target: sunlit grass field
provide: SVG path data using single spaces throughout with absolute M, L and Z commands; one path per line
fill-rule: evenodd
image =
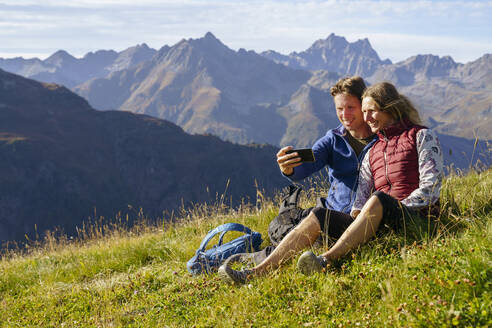
M 379 236 L 338 262 L 326 272 L 307 277 L 295 270 L 296 259 L 288 262 L 280 269 L 265 277 L 258 278 L 243 286 L 233 286 L 222 283 L 215 274 L 193 277 L 186 271 L 186 263 L 209 230 L 223 223 L 238 221 L 263 234 L 263 247 L 269 245 L 267 230 L 269 222 L 277 215 L 281 192 L 273 199 L 266 199 L 258 192 L 258 203 L 233 209 L 219 200 L 214 204 L 200 204 L 178 214 L 173 222 L 160 225 L 139 224 L 130 229 L 119 225 L 105 226 L 101 221 L 80 229 L 80 236 L 74 239 L 48 237 L 40 244 L 31 243 L 27 250 L 4 251 L 0 263 L 0 327 L 402 327 L 492 327 L 491 302 L 492 260 L 492 169 L 481 173 L 473 172 L 465 176 L 451 175 L 446 178 L 441 195 L 442 216 L 439 224 L 425 224 L 404 235 L 391 233 Z M 326 192 L 319 183 L 314 183 L 301 196 L 301 207 L 313 206 L 315 197 Z

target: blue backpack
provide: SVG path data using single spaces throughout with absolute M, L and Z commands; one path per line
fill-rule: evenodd
M 248 228 L 238 223 L 226 223 L 208 232 L 208 233 L 202 241 L 194 256 L 187 262 L 188 271 L 196 275 L 204 272 L 209 273 L 217 270 L 220 265 L 229 257 L 235 254 L 249 252 L 258 251 L 262 242 L 262 238 L 260 233 L 252 231 Z M 223 245 L 223 237 L 227 231 L 236 231 L 243 232 L 246 234 Z M 219 233 L 221 233 L 218 244 L 205 251 L 207 245 L 212 238 Z

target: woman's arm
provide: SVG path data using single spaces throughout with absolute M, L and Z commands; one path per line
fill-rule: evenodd
M 367 152 L 363 159 L 359 173 L 357 191 L 356 196 L 351 212 L 351 216 L 354 217 L 362 208 L 371 195 L 374 189 L 374 182 L 372 172 L 370 168 L 369 155 L 370 152 Z
M 421 208 L 437 202 L 439 199 L 443 176 L 444 176 L 442 151 L 437 137 L 435 133 L 428 129 L 422 129 L 418 131 L 416 138 L 417 140 L 417 149 L 419 165 L 419 187 L 411 193 L 408 197 L 401 201 L 405 205 L 411 208 Z

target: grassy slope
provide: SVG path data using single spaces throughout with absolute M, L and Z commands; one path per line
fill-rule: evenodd
M 144 226 L 130 232 L 115 228 L 103 237 L 98 226 L 91 227 L 82 240 L 74 241 L 47 239 L 46 243 L 33 249 L 27 254 L 5 254 L 0 263 L 0 327 L 121 327 L 189 327 L 274 326 L 407 327 L 490 326 L 492 322 L 491 308 L 492 170 L 480 174 L 473 173 L 463 178 L 448 177 L 443 188 L 442 203 L 446 215 L 436 234 L 430 236 L 425 233 L 415 237 L 387 234 L 372 241 L 342 260 L 326 273 L 305 277 L 295 271 L 295 261 L 291 261 L 268 277 L 256 279 L 246 286 L 228 286 L 219 281 L 216 275 L 192 277 L 186 271 L 185 264 L 208 230 L 222 223 L 234 221 L 241 222 L 261 232 L 266 240 L 268 223 L 275 215 L 277 201 L 265 200 L 260 209 L 245 206 L 241 211 L 233 211 L 223 206 L 198 206 L 192 211 L 182 214 L 183 221 L 165 227 L 164 231 Z M 316 188 L 309 191 L 309 198 L 324 191 Z M 312 205 L 304 197 L 303 206 Z

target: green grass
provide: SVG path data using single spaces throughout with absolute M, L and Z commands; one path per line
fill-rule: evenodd
M 0 327 L 284 327 L 452 327 L 486 327 L 492 325 L 491 307 L 492 170 L 481 173 L 470 173 L 464 177 L 450 176 L 444 182 L 441 201 L 444 214 L 440 223 L 429 233 L 426 225 L 405 236 L 390 233 L 376 238 L 338 262 L 328 272 L 307 277 L 295 271 L 295 260 L 287 262 L 282 268 L 245 286 L 230 286 L 221 282 L 215 274 L 192 277 L 186 270 L 186 261 L 191 257 L 208 230 L 224 222 L 239 222 L 258 230 L 266 240 L 268 223 L 276 215 L 278 200 L 263 199 L 260 193 L 258 207 L 246 206 L 233 210 L 220 203 L 215 205 L 200 205 L 179 215 L 178 222 L 159 227 L 141 224 L 131 230 L 112 226 L 104 234 L 101 226 L 87 227 L 76 240 L 48 237 L 43 244 L 36 245 L 25 251 L 4 252 L 0 264 Z M 303 207 L 314 204 L 308 200 L 325 191 L 316 184 L 301 199 Z

